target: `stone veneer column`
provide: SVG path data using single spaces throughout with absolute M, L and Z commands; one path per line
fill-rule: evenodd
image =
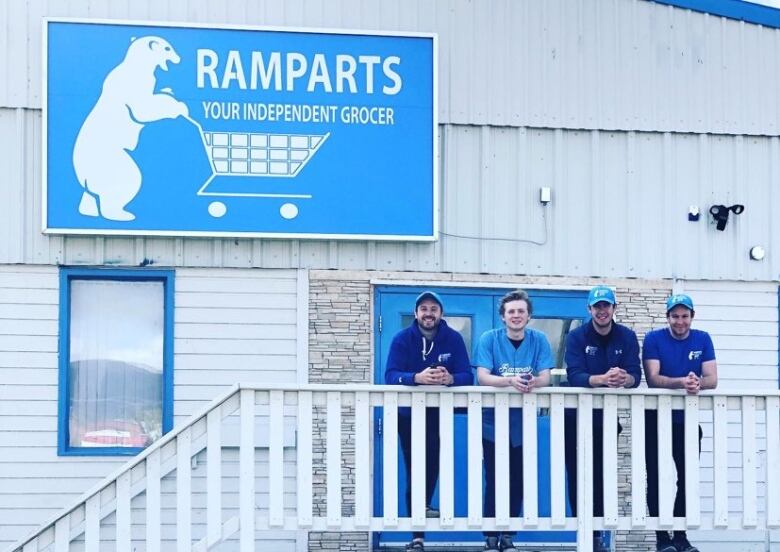
M 348 279 L 343 272 L 331 271 L 311 271 L 310 276 L 309 291 L 310 307 L 309 330 L 309 383 L 370 383 L 372 362 L 370 344 L 371 337 L 370 296 L 369 276 L 366 272 L 361 279 Z M 326 428 L 324 408 L 316 407 L 314 412 L 313 449 L 314 468 L 313 479 L 315 512 L 321 515 L 325 514 L 326 483 L 325 478 Z M 330 550 L 363 552 L 369 549 L 368 532 L 310 532 L 309 537 L 309 550 L 316 551 Z M 342 443 L 342 493 L 346 498 L 342 515 L 352 515 L 354 510 L 354 442 L 351 438 L 345 439 Z M 354 409 L 345 407 L 342 411 L 342 424 L 344 435 L 352 435 L 354 428 Z
M 618 305 L 616 316 L 616 321 L 633 329 L 636 333 L 641 345 L 647 331 L 666 325 L 665 310 L 665 301 L 671 293 L 671 281 L 667 287 L 637 288 L 621 284 L 616 287 Z M 628 411 L 620 411 L 619 416 L 623 430 L 618 440 L 618 466 L 619 512 L 620 516 L 630 516 L 632 506 L 631 493 L 631 426 Z M 651 531 L 617 531 L 615 537 L 617 551 L 645 552 L 655 550 L 655 533 Z M 646 386 L 643 373 L 642 387 Z

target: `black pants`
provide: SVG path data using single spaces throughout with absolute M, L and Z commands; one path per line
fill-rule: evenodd
M 645 413 L 645 452 L 647 476 L 647 501 L 650 517 L 657 517 L 659 512 L 658 453 L 658 432 L 657 411 L 648 409 Z M 685 465 L 685 430 L 684 423 L 676 423 L 672 421 L 672 455 L 677 473 L 677 490 L 673 508 L 673 516 L 678 517 L 686 516 Z M 699 439 L 699 454 L 701 451 L 701 442 L 703 433 L 700 425 L 698 429 Z M 664 533 L 662 530 L 656 533 Z
M 522 446 L 514 447 L 510 444 L 509 451 L 509 474 L 510 496 L 510 517 L 516 517 L 520 516 L 520 509 L 523 498 L 523 463 Z M 495 517 L 495 480 L 496 476 L 495 463 L 495 443 L 486 439 L 482 439 L 486 486 L 484 498 L 483 517 Z M 502 534 L 515 535 L 515 531 L 487 531 L 483 533 L 487 537 L 494 536 L 498 537 Z
M 440 449 L 439 428 L 439 412 L 437 408 L 426 408 L 426 479 L 425 483 L 426 491 L 426 505 L 430 506 L 439 475 L 439 453 Z M 406 491 L 405 496 L 407 509 L 411 518 L 411 500 L 412 492 L 411 469 L 412 464 L 411 425 L 411 416 L 398 415 L 398 430 L 402 452 L 406 468 Z M 424 537 L 424 532 L 417 531 L 413 533 L 413 538 L 420 538 Z
M 577 517 L 577 470 L 577 409 L 566 409 L 565 416 L 565 461 L 567 476 L 567 484 L 572 515 Z M 603 491 L 603 412 L 599 409 L 593 411 L 592 433 L 593 437 L 593 517 L 603 517 L 604 508 Z M 618 435 L 623 430 L 618 422 Z

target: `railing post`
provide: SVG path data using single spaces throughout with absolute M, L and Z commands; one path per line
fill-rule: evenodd
M 646 526 L 646 471 L 645 460 L 646 456 L 645 445 L 645 397 L 641 395 L 632 395 L 631 400 L 631 477 L 631 484 L 632 506 L 631 522 L 633 527 L 640 528 Z
M 592 419 L 592 403 L 593 399 L 591 393 L 581 393 L 578 397 L 577 426 L 577 486 L 578 490 L 577 509 L 577 552 L 592 552 L 593 546 L 593 522 L 592 518 L 593 512 L 593 442 Z
M 327 491 L 327 526 L 332 527 L 339 527 L 342 519 L 341 508 L 342 498 L 341 475 L 341 429 L 341 392 L 327 392 L 327 443 L 326 447 Z
M 85 510 L 85 552 L 99 552 L 101 547 L 100 536 L 100 493 L 98 493 L 87 500 Z
M 565 395 L 558 393 L 552 393 L 550 401 L 550 456 L 551 464 L 550 468 L 551 486 L 551 526 L 556 527 L 564 526 L 566 522 L 566 491 L 565 452 L 565 432 L 564 417 Z
M 146 458 L 146 479 L 147 483 L 146 494 L 146 552 L 160 552 L 161 540 L 161 530 L 160 515 L 161 513 L 160 450 L 156 450 Z
M 284 417 L 284 392 L 280 390 L 272 390 L 269 397 L 270 416 L 269 433 L 269 527 L 282 527 L 284 523 L 284 461 L 283 457 Z
M 713 526 L 717 528 L 724 528 L 728 526 L 729 509 L 728 504 L 728 444 L 727 440 L 728 424 L 727 397 L 720 395 L 714 397 L 713 414 L 713 445 L 714 467 L 714 515 Z
M 70 536 L 70 517 L 69 515 L 62 518 L 55 523 L 55 552 L 69 552 Z
M 507 528 L 510 523 L 510 503 L 509 482 L 511 467 L 509 461 L 510 436 L 509 415 L 509 395 L 505 393 L 495 393 L 493 397 L 495 402 L 494 413 L 494 448 L 495 452 L 494 463 L 495 474 L 493 491 L 495 499 L 494 517 L 497 528 Z M 522 478 L 522 473 L 514 475 Z
M 191 511 L 191 428 L 186 428 L 176 437 L 177 469 L 176 481 L 177 489 L 177 552 L 191 552 L 192 540 Z
M 220 408 L 216 408 L 207 414 L 207 527 L 207 547 L 212 546 L 220 541 L 222 533 L 222 466 L 221 419 Z
M 398 523 L 398 500 L 397 496 L 398 472 L 398 396 L 397 392 L 386 392 L 382 395 L 384 400 L 383 423 L 383 526 L 388 527 L 395 527 Z
M 255 391 L 251 389 L 240 389 L 240 431 L 239 454 L 239 504 L 240 552 L 253 552 L 255 548 L 255 446 L 254 442 L 255 422 Z
M 117 552 L 130 552 L 131 548 L 131 523 L 130 472 L 126 471 L 116 480 L 116 548 Z
M 674 464 L 671 459 L 672 445 L 672 397 L 666 394 L 658 396 L 657 413 L 657 435 L 658 489 L 659 511 L 658 522 L 661 529 L 665 528 L 670 529 L 673 525 L 673 504 L 675 497 L 676 481 Z
M 468 393 L 467 420 L 468 458 L 468 523 L 469 527 L 477 529 L 481 528 L 482 522 L 482 452 L 482 395 L 478 393 Z
M 686 527 L 691 528 L 697 528 L 700 524 L 700 481 L 699 472 L 700 468 L 699 453 L 699 397 L 694 395 L 687 395 L 685 401 L 685 434 L 686 498 Z
M 410 514 L 412 527 L 416 529 L 424 528 L 426 517 L 426 459 L 427 455 L 426 444 L 426 423 L 427 419 L 426 404 L 426 393 L 412 393 L 411 399 L 412 403 L 411 410 L 412 419 L 411 428 L 411 441 L 412 449 L 411 467 L 407 466 L 411 471 L 411 510 Z
M 758 523 L 757 500 L 756 461 L 758 455 L 755 436 L 756 430 L 755 397 L 749 396 L 742 396 L 742 473 L 743 485 L 742 489 L 743 499 L 743 515 L 742 524 L 743 528 L 755 528 Z
M 603 521 L 605 528 L 615 528 L 618 524 L 618 458 L 617 454 L 618 440 L 617 426 L 618 422 L 617 395 L 607 394 L 603 396 L 603 441 L 602 445 L 603 473 Z
M 441 528 L 451 527 L 454 522 L 454 418 L 453 401 L 454 397 L 451 392 L 441 392 L 439 399 L 440 445 L 440 465 L 439 488 L 440 512 L 440 524 Z
M 313 457 L 312 450 L 312 393 L 308 391 L 299 391 L 298 396 L 297 427 L 297 440 L 296 444 L 297 462 L 297 514 L 299 527 L 310 527 L 313 521 L 312 508 L 313 504 L 312 495 L 312 463 Z
M 524 527 L 535 527 L 538 523 L 538 468 L 537 394 L 524 394 L 522 398 L 523 408 L 523 474 L 523 514 Z
M 360 391 L 355 393 L 355 500 L 355 526 L 359 528 L 367 528 L 370 523 L 370 465 L 371 437 L 370 426 L 371 414 L 369 398 L 369 392 Z

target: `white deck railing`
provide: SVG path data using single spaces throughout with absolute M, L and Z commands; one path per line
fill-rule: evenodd
M 593 529 L 780 529 L 780 392 L 710 392 L 694 397 L 675 392 L 642 389 L 611 391 L 551 388 L 525 395 L 482 387 L 428 389 L 391 386 L 349 385 L 237 386 L 150 447 L 9 552 L 73 551 L 100 552 L 110 546 L 120 552 L 128 552 L 137 546 L 149 552 L 202 550 L 230 538 L 241 552 L 254 551 L 265 530 L 385 531 L 390 530 L 578 530 L 578 551 L 591 552 Z M 412 517 L 398 517 L 398 468 L 397 408 L 411 406 L 413 419 L 413 482 L 424 479 L 425 407 L 440 408 L 440 518 L 425 518 L 424 485 L 413 485 Z M 496 518 L 482 518 L 482 407 L 496 408 L 497 473 L 508 473 L 508 408 L 523 406 L 524 456 L 524 514 L 518 518 L 510 518 L 508 484 L 497 477 Z M 684 408 L 687 421 L 709 420 L 712 433 L 712 468 L 701 468 L 695 424 L 686 424 L 687 518 L 672 517 L 675 477 L 670 458 L 672 408 Z M 658 410 L 660 512 L 657 518 L 647 517 L 645 504 L 644 410 Z M 453 443 L 453 411 L 458 407 L 467 409 L 468 516 L 455 516 L 454 450 L 443 443 Z M 566 517 L 564 445 L 564 408 L 578 407 L 578 518 Z M 550 415 L 550 516 L 541 516 L 537 506 L 537 416 L 540 408 Z M 604 409 L 604 517 L 592 518 L 592 408 Z M 631 508 L 623 513 L 619 507 L 617 413 L 630 418 L 630 486 Z M 375 407 L 383 407 L 383 516 L 373 515 L 373 417 Z M 700 480 L 704 474 L 713 481 L 712 509 L 703 510 Z M 737 478 L 741 484 L 741 507 L 730 508 L 728 487 Z M 740 439 L 737 471 L 727 441 Z

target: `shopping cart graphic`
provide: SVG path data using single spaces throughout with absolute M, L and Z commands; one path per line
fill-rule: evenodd
M 238 191 L 234 192 L 208 190 L 209 185 L 218 177 L 271 178 L 295 178 L 329 137 L 330 133 L 321 135 L 215 131 L 204 131 L 198 122 L 188 117 L 191 122 L 198 127 L 211 166 L 212 174 L 197 193 L 203 196 L 283 197 L 300 198 L 311 198 L 311 194 L 288 194 Z

